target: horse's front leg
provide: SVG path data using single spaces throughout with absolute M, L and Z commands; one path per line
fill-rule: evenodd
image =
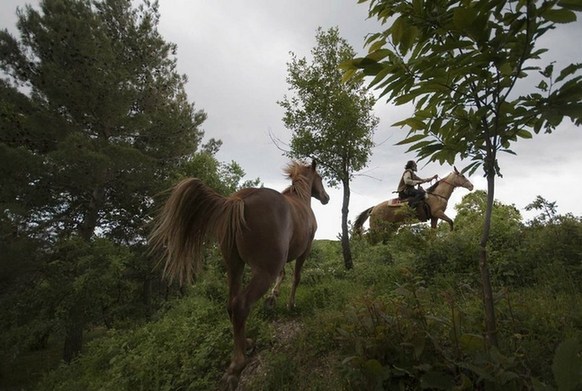
M 295 296 L 297 287 L 301 279 L 301 271 L 307 255 L 305 254 L 296 259 L 294 271 L 294 277 L 289 298 L 288 305 L 288 309 L 293 309 L 295 306 Z
M 281 285 L 285 277 L 285 270 L 284 265 L 283 267 L 277 278 L 273 287 L 270 294 L 266 297 L 265 302 L 265 306 L 270 309 L 274 309 L 276 302 L 277 298 L 279 297 Z
M 454 229 L 454 224 L 453 220 L 448 217 L 444 212 L 439 210 L 439 211 L 434 212 L 432 217 L 431 218 L 431 226 L 433 229 L 437 227 L 438 219 L 444 220 L 444 221 L 448 222 L 449 225 L 452 232 Z

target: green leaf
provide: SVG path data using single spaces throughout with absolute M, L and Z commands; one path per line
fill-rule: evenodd
M 386 372 L 379 361 L 375 359 L 369 359 L 363 364 L 362 368 L 367 377 L 374 379 L 383 379 L 386 374 Z
M 398 17 L 393 23 L 391 28 L 392 40 L 397 47 L 400 43 L 402 39 L 404 32 L 404 21 L 402 17 Z
M 512 73 L 514 68 L 513 67 L 509 62 L 503 62 L 499 68 L 500 73 L 505 76 L 510 76 Z
M 369 49 L 369 53 L 378 51 L 386 44 L 386 40 L 383 38 L 376 41 L 371 45 Z
M 552 370 L 559 390 L 564 391 L 574 390 L 577 386 L 582 385 L 582 343 L 573 338 L 563 341 L 556 350 L 552 366 Z
M 468 165 L 468 166 L 461 170 L 462 173 L 467 173 L 469 177 L 470 176 L 473 175 L 476 170 L 482 165 L 482 162 L 480 161 L 476 161 L 472 163 Z
M 366 57 L 371 59 L 375 61 L 379 61 L 392 54 L 391 50 L 385 49 L 380 49 L 369 53 Z
M 403 53 L 407 53 L 413 46 L 414 43 L 416 39 L 420 34 L 420 31 L 414 26 L 409 26 L 407 25 L 406 27 L 404 36 L 401 42 L 401 49 Z
M 422 134 L 416 134 L 401 141 L 395 144 L 396 145 L 403 145 L 421 140 L 427 137 L 426 135 Z
M 423 93 L 418 89 L 417 89 L 407 94 L 403 94 L 397 97 L 394 101 L 396 105 L 402 105 L 411 101 Z
M 464 364 L 462 362 L 459 366 L 467 369 L 478 375 L 480 379 L 482 379 L 493 382 L 495 380 L 493 376 L 484 368 L 480 367 L 480 366 L 468 363 Z
M 363 66 L 362 67 L 363 73 L 368 76 L 372 76 L 376 75 L 384 69 L 383 65 L 379 63 L 374 61 L 375 62 L 370 62 Z
M 344 83 L 352 79 L 352 78 L 356 73 L 357 70 L 355 68 L 351 68 L 344 71 L 344 72 L 342 75 L 342 83 Z
M 426 373 L 422 376 L 420 384 L 423 389 L 432 389 L 451 390 L 455 384 L 454 379 L 449 373 L 437 371 L 431 371 Z
M 432 144 L 422 148 L 422 149 L 419 153 L 423 155 L 424 156 L 429 156 L 435 152 L 443 150 L 444 146 L 442 143 L 432 143 Z M 447 156 L 446 161 L 450 161 L 452 156 L 455 154 L 453 153 Z
M 424 122 L 418 119 L 414 118 L 410 118 L 406 120 L 407 125 L 409 125 L 412 130 L 421 130 L 425 128 L 426 126 Z
M 530 139 L 534 136 L 530 132 L 524 129 L 520 129 L 516 134 L 518 137 L 526 139 Z
M 557 83 L 563 80 L 568 76 L 572 75 L 573 74 L 577 71 L 581 69 L 582 69 L 582 64 L 570 64 L 560 72 L 560 75 L 556 78 L 555 82 Z
M 582 3 L 578 0 L 560 0 L 559 2 L 558 0 L 558 5 L 564 8 L 566 8 L 575 11 L 582 11 Z
M 418 151 L 416 150 L 421 150 L 434 143 L 436 142 L 434 141 L 421 141 L 421 142 L 411 145 L 407 151 L 407 152 Z
M 561 8 L 563 9 L 549 9 L 543 12 L 541 16 L 545 19 L 555 23 L 570 23 L 576 21 L 576 15 L 572 10 Z
M 532 383 L 534 390 L 535 391 L 554 391 L 553 388 L 543 383 L 537 379 L 536 378 L 532 378 Z
M 483 350 L 485 346 L 485 342 L 483 336 L 475 334 L 464 334 L 459 337 L 459 341 L 463 349 L 463 350 L 474 351 L 479 351 Z M 479 163 L 473 163 L 472 165 L 481 164 Z
M 416 359 L 420 358 L 425 349 L 426 343 L 426 339 L 423 333 L 418 333 L 420 334 L 415 334 L 411 341 L 414 348 L 414 355 Z
M 374 78 L 369 84 L 368 87 L 370 88 L 374 86 L 380 82 L 390 73 L 391 69 L 391 67 L 387 66 L 385 66 Z
M 514 372 L 510 371 L 501 371 L 503 372 L 497 374 L 496 377 L 496 382 L 503 385 L 508 383 L 512 381 L 512 380 L 519 379 L 519 375 Z
M 474 8 L 460 7 L 455 10 L 453 16 L 453 22 L 456 28 L 460 29 L 461 31 L 465 31 L 470 28 L 477 16 L 477 12 Z

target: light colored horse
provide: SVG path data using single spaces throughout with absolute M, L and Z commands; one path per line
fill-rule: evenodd
M 449 223 L 451 230 L 455 228 L 452 220 L 444 213 L 447 207 L 449 199 L 456 187 L 463 187 L 471 191 L 473 190 L 473 184 L 462 174 L 454 167 L 454 171 L 444 178 L 438 181 L 426 190 L 426 195 L 424 202 L 430 207 L 430 216 L 422 217 L 422 202 L 415 213 L 411 216 L 410 209 L 407 202 L 398 202 L 398 200 L 388 200 L 367 209 L 358 215 L 354 224 L 354 232 L 361 234 L 363 225 L 368 218 L 370 218 L 370 232 L 378 231 L 388 223 L 395 223 L 398 225 L 409 221 L 414 218 L 424 221 L 430 218 L 432 228 L 436 228 L 439 219 L 443 220 Z
M 250 188 L 241 190 L 228 197 L 223 197 L 196 178 L 186 179 L 176 185 L 156 221 L 150 240 L 153 249 L 161 252 L 166 260 L 164 274 L 183 283 L 191 280 L 201 260 L 201 254 L 206 237 L 213 237 L 218 241 L 226 265 L 229 290 L 229 300 L 227 306 L 234 333 L 234 346 L 232 360 L 222 380 L 224 389 L 235 390 L 240 373 L 246 364 L 245 351 L 250 343 L 245 336 L 246 321 L 253 304 L 263 296 L 277 279 L 276 291 L 286 263 L 295 260 L 294 278 L 289 303 L 292 307 L 303 264 L 310 251 L 317 225 L 311 206 L 311 196 L 327 205 L 329 197 L 323 186 L 314 161 L 310 166 L 294 162 L 289 164 L 285 171 L 293 183 L 281 193 L 268 188 Z M 251 279 L 243 289 L 243 272 L 246 264 L 251 268 Z

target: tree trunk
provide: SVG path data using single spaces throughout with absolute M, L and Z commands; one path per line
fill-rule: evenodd
M 144 278 L 143 282 L 142 299 L 144 307 L 144 314 L 146 321 L 151 321 L 152 303 L 152 298 L 151 300 L 152 292 L 152 281 L 148 273 Z
M 485 310 L 485 317 L 486 339 L 488 346 L 498 346 L 497 338 L 496 319 L 494 305 L 493 294 L 490 277 L 487 254 L 487 245 L 489 238 L 491 223 L 492 210 L 494 205 L 494 174 L 491 170 L 487 176 L 488 191 L 487 194 L 487 205 L 482 235 L 480 243 L 479 260 L 479 264 L 482 286 L 484 308 Z
M 63 356 L 63 360 L 67 363 L 71 362 L 74 358 L 80 354 L 82 348 L 84 328 L 86 320 L 85 318 L 82 304 L 76 304 L 70 309 L 65 332 L 65 338 Z M 103 186 L 99 186 L 94 189 L 88 205 L 86 214 L 82 223 L 79 227 L 79 234 L 84 241 L 89 242 L 94 234 L 97 225 L 99 209 L 103 202 L 104 190 Z
M 98 219 L 98 214 L 103 203 L 104 193 L 104 189 L 101 185 L 93 190 L 92 196 L 87 207 L 87 211 L 83 221 L 79 228 L 79 233 L 82 238 L 87 242 L 91 239 L 94 234 L 97 225 Z
M 348 218 L 350 195 L 349 180 L 344 180 L 346 181 L 342 181 L 343 187 L 342 214 L 342 220 L 341 225 L 342 229 L 341 240 L 342 250 L 345 268 L 349 270 L 353 268 L 353 263 L 351 250 L 350 245 L 348 225 Z
M 63 355 L 63 360 L 67 363 L 69 363 L 80 354 L 82 348 L 83 340 L 84 320 L 80 308 L 77 306 L 71 310 L 69 314 L 68 324 L 65 331 L 65 337 Z

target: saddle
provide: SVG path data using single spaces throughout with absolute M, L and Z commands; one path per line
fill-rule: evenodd
M 423 200 L 416 206 L 416 216 L 420 221 L 424 222 L 428 220 L 432 217 L 430 206 Z M 399 207 L 409 205 L 409 202 L 412 198 L 401 199 L 399 198 L 388 199 L 387 203 L 389 207 Z

